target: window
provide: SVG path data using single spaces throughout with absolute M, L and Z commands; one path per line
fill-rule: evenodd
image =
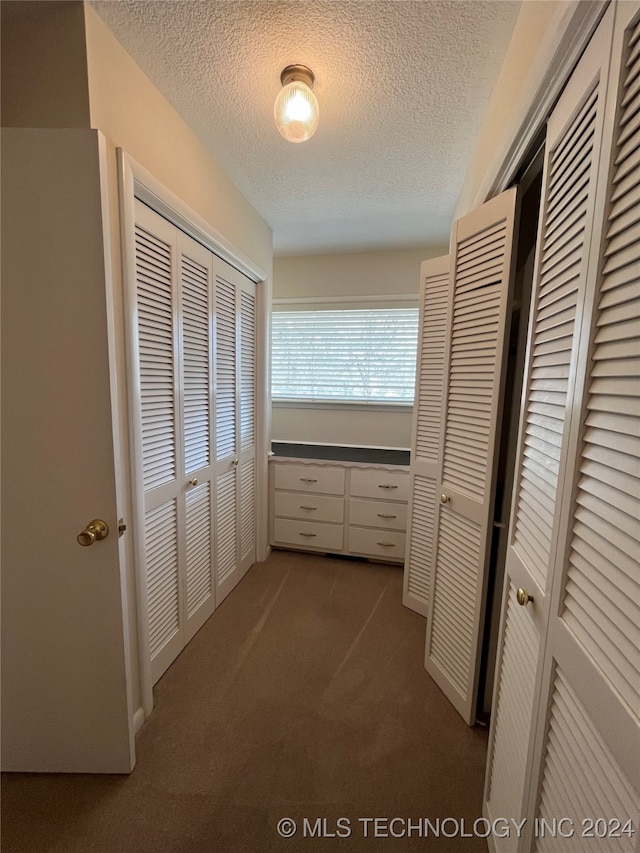
M 352 310 L 274 310 L 272 330 L 272 395 L 274 400 L 406 404 L 413 404 L 418 326 L 418 308 L 375 308 Z

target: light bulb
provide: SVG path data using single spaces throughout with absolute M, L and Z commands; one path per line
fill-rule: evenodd
M 281 78 L 283 87 L 276 99 L 274 106 L 274 115 L 277 128 L 283 137 L 288 141 L 297 143 L 306 141 L 312 136 L 318 126 L 319 112 L 317 100 L 310 87 L 309 83 L 313 84 L 313 74 L 307 69 L 301 66 L 293 66 L 283 70 Z M 299 69 L 304 69 L 305 74 Z

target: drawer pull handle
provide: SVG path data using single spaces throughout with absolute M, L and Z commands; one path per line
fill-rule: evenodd
M 302 477 L 301 476 L 300 481 L 309 483 L 313 483 L 318 482 L 317 478 L 310 478 Z
M 388 519 L 393 519 L 397 518 L 397 515 L 392 514 L 378 513 L 377 516 L 381 518 Z
M 300 535 L 304 537 L 312 538 L 317 536 L 317 534 L 315 533 L 304 532 L 300 532 Z
M 380 541 L 376 544 L 382 547 L 396 547 L 396 543 L 386 542 L 382 542 Z
M 300 508 L 304 510 L 317 510 L 317 507 L 315 506 L 300 505 Z
M 378 484 L 379 488 L 388 489 L 397 489 L 398 487 L 397 485 L 387 484 Z

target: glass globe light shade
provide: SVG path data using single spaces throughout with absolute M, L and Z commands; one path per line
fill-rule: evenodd
M 318 125 L 319 115 L 318 102 L 310 87 L 304 82 L 298 80 L 289 83 L 283 87 L 276 99 L 274 107 L 274 114 L 276 125 L 281 135 L 290 142 L 299 143 L 308 140 L 314 133 Z

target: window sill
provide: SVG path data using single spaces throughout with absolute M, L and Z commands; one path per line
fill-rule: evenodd
M 384 402 L 380 401 L 368 402 L 362 401 L 314 400 L 284 399 L 280 398 L 271 400 L 274 408 L 307 409 L 339 411 L 394 412 L 409 414 L 413 411 L 413 403 Z

